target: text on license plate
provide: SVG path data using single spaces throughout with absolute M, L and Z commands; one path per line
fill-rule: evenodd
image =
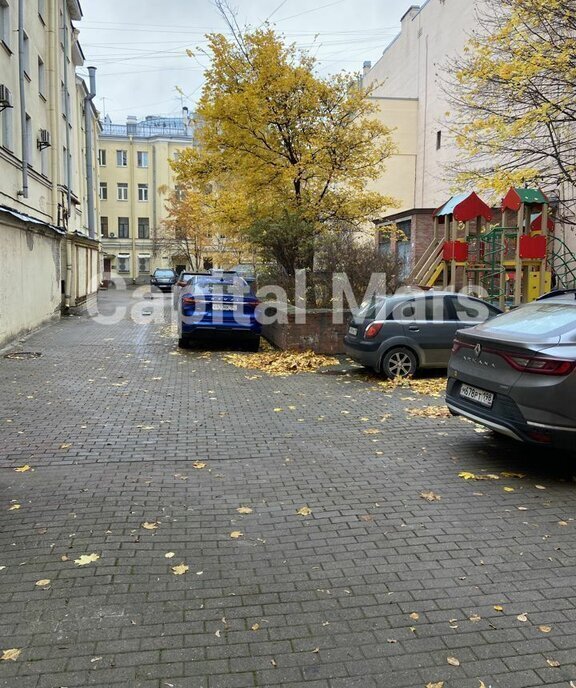
M 483 390 L 477 388 L 469 385 L 463 384 L 460 390 L 460 396 L 471 400 L 488 407 L 492 406 L 494 398 L 494 394 L 490 392 Z
M 348 332 L 351 335 L 357 335 L 358 331 L 358 328 L 354 327 L 349 327 Z
M 234 304 L 222 304 L 214 303 L 212 306 L 212 310 L 215 311 L 235 311 L 238 307 Z

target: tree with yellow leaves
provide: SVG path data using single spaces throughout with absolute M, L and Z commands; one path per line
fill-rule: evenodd
M 447 85 L 453 108 L 453 121 L 458 143 L 464 153 L 457 169 L 459 181 L 480 188 L 491 189 L 501 194 L 511 186 L 520 186 L 524 183 L 537 185 L 550 192 L 574 186 L 576 179 L 576 2 L 572 0 L 484 0 L 479 18 L 479 28 L 470 41 L 462 58 L 451 65 L 452 77 Z
M 357 79 L 345 74 L 325 78 L 317 75 L 315 58 L 284 41 L 271 27 L 241 30 L 225 4 L 217 0 L 217 4 L 228 21 L 231 35 L 209 34 L 207 54 L 210 60 L 201 97 L 197 107 L 197 146 L 186 150 L 171 163 L 179 183 L 200 188 L 208 182 L 216 185 L 213 220 L 220 226 L 235 228 L 259 246 L 267 246 L 273 235 L 277 245 L 273 256 L 290 275 L 299 267 L 312 268 L 314 238 L 325 229 L 344 223 L 358 226 L 395 203 L 392 199 L 367 189 L 367 183 L 380 175 L 385 161 L 393 151 L 389 129 L 372 117 L 375 109 Z

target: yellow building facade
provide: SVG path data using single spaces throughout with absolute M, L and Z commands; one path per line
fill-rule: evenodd
M 76 72 L 85 63 L 75 23 L 81 21 L 82 13 L 78 0 L 0 0 L 0 345 L 58 316 L 62 310 L 76 310 L 95 297 L 100 277 L 98 240 L 95 228 L 97 197 L 94 202 L 91 223 L 88 210 L 89 196 L 95 197 L 97 171 L 93 160 L 88 174 L 86 158 L 86 110 L 89 118 L 90 142 L 94 151 L 98 123 L 87 86 Z M 92 195 L 86 179 L 91 176 Z

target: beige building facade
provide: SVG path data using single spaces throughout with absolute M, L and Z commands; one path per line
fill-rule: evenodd
M 98 240 L 95 232 L 90 230 L 88 207 L 89 193 L 86 162 L 86 108 L 90 119 L 92 150 L 96 145 L 97 114 L 91 104 L 88 88 L 76 71 L 85 63 L 75 24 L 83 17 L 78 0 L 0 0 L 0 346 L 52 319 L 59 317 L 60 313 L 84 307 L 95 296 L 100 278 Z M 92 177 L 98 172 L 92 162 Z M 94 205 L 93 218 L 98 210 Z

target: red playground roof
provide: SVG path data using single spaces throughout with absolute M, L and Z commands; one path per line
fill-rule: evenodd
M 455 195 L 443 205 L 438 208 L 433 214 L 434 218 L 449 215 L 453 215 L 454 219 L 460 222 L 465 222 L 482 217 L 487 221 L 492 220 L 492 212 L 489 206 L 481 200 L 479 196 L 474 192 Z
M 547 198 L 539 189 L 523 188 L 517 188 L 511 187 L 502 202 L 502 210 L 508 209 L 514 211 L 518 211 L 522 203 L 530 205 L 540 205 L 547 202 Z

